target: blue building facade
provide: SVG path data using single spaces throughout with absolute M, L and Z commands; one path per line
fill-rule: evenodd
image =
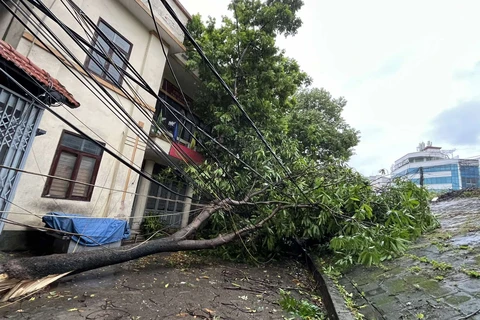
M 450 158 L 437 147 L 428 146 L 422 150 L 414 153 L 410 153 L 397 160 L 392 169 L 392 178 L 405 178 L 420 186 L 420 174 L 423 169 L 423 182 L 426 187 L 431 190 L 441 191 L 450 190 L 457 190 L 469 188 L 476 188 L 480 187 L 479 170 L 479 160 L 473 159 L 466 159 Z

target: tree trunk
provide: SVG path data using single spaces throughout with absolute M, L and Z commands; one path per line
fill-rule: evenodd
M 115 249 L 110 248 L 66 254 L 56 254 L 52 255 L 35 257 L 14 259 L 6 263 L 0 267 L 0 273 L 6 273 L 9 278 L 22 279 L 36 279 L 55 274 L 60 274 L 71 271 L 84 271 L 124 262 L 140 258 L 149 255 L 162 252 L 171 252 L 188 250 L 211 249 L 232 240 L 231 237 L 226 237 L 224 241 L 218 238 L 207 240 L 179 240 L 170 235 L 170 237 L 149 241 L 142 244 L 134 244 Z
M 301 205 L 277 205 L 267 217 L 255 224 L 243 228 L 234 232 L 220 235 L 213 239 L 201 240 L 193 240 L 189 239 L 205 221 L 209 219 L 213 213 L 221 209 L 228 210 L 233 205 L 254 205 L 246 202 L 247 198 L 243 201 L 237 201 L 226 199 L 206 206 L 198 216 L 188 225 L 169 237 L 149 241 L 139 244 L 133 244 L 116 249 L 108 248 L 84 252 L 14 259 L 0 266 L 0 274 L 6 274 L 9 279 L 25 280 L 30 279 L 39 279 L 48 276 L 61 274 L 76 271 L 85 271 L 132 260 L 156 253 L 207 249 L 211 249 L 230 242 L 241 236 L 254 231 L 260 228 L 281 210 L 290 207 L 305 207 Z

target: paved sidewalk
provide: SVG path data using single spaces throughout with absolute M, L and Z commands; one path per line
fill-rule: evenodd
M 383 268 L 376 268 L 355 267 L 339 281 L 348 291 L 354 294 L 354 299 L 358 305 L 363 307 L 360 311 L 368 319 L 438 319 L 443 320 L 480 319 L 480 246 L 480 199 L 460 199 L 433 204 L 432 209 L 443 227 L 425 236 L 412 246 L 407 255 L 385 263 Z

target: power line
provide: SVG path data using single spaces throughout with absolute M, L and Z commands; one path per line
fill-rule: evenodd
M 155 218 L 160 217 L 175 216 L 182 215 L 184 211 L 178 212 L 173 213 L 168 211 L 156 211 L 159 212 L 164 212 L 164 214 L 149 215 L 140 217 L 126 217 L 122 218 L 118 217 L 109 217 L 108 219 L 120 220 L 122 221 L 131 220 L 135 220 L 147 218 Z M 41 218 L 46 217 L 56 217 L 66 219 L 105 219 L 104 217 L 88 216 L 63 216 L 50 214 L 40 215 Z M 4 213 L 20 215 L 31 215 L 30 213 L 26 212 L 0 211 L 0 213 Z M 187 211 L 191 213 L 197 212 L 203 210 L 203 208 L 195 209 Z
M 161 0 L 167 10 L 182 30 L 185 35 L 195 48 L 204 61 L 225 90 L 232 99 L 238 108 L 250 124 L 255 131 L 257 135 L 282 168 L 287 176 L 294 185 L 308 202 L 312 203 L 311 199 L 307 196 L 294 180 L 291 178 L 291 174 L 289 169 L 283 164 L 281 160 L 276 154 L 259 129 L 255 124 L 241 104 L 235 96 L 229 87 L 221 76 L 210 61 L 206 56 L 201 48 L 192 36 L 188 30 L 183 24 L 178 17 L 172 8 L 166 0 Z
M 174 194 L 181 195 L 163 185 L 159 182 L 153 179 L 144 173 L 134 168 L 128 163 L 127 163 L 122 159 L 118 157 L 109 150 L 95 140 L 94 140 L 86 135 L 87 134 L 82 133 L 82 134 L 94 143 L 99 146 L 125 165 L 148 180 L 157 184 L 163 187 Z M 82 131 L 76 127 L 61 116 L 57 113 L 51 109 L 47 107 L 46 109 L 48 110 L 58 118 L 67 124 L 78 132 Z M 93 77 L 91 77 L 96 83 L 104 92 L 106 94 L 107 94 L 112 101 L 116 102 L 113 98 L 106 90 L 106 89 L 99 85 Z M 25 23 L 20 19 L 19 19 L 30 32 L 31 30 L 27 24 Z M 14 15 L 18 18 L 16 14 L 11 9 L 7 7 L 8 10 Z M 65 51 L 69 52 L 73 59 L 76 60 L 76 59 L 71 53 L 68 49 Z M 28 18 L 28 17 L 23 11 L 21 8 L 17 8 L 20 9 L 25 17 Z M 46 27 L 54 37 L 56 37 L 51 31 L 48 27 Z M 31 11 L 31 12 L 38 20 L 38 17 Z M 154 145 L 162 151 L 164 151 L 159 148 L 156 144 Z M 77 61 L 76 61 L 78 65 L 82 65 Z M 124 111 L 123 108 L 118 108 L 123 111 Z M 43 42 L 40 38 L 39 41 L 43 43 Z M 1 0 L 4 4 L 5 6 L 4 0 Z M 92 75 L 90 73 L 86 72 L 87 74 Z M 37 81 L 35 80 L 31 76 L 32 80 Z M 167 155 L 167 160 L 169 160 L 168 157 Z M 52 51 L 51 53 L 55 55 Z M 66 67 L 70 70 L 71 72 L 70 68 Z M 143 130 L 139 130 L 142 131 L 144 134 Z M 59 59 L 62 63 L 61 59 Z M 175 167 L 174 163 L 173 166 Z M 155 148 L 154 151 L 156 151 Z M 57 40 L 58 42 L 58 37 Z M 35 98 L 38 100 L 36 97 Z
M 76 7 L 79 11 L 80 15 L 102 38 L 117 54 L 124 64 L 126 65 L 127 69 L 131 69 L 135 74 L 146 86 L 144 89 L 162 103 L 172 114 L 180 124 L 180 122 L 177 115 L 181 117 L 198 131 L 203 134 L 209 139 L 219 146 L 228 153 L 243 164 L 247 168 L 268 183 L 271 183 L 267 180 L 254 169 L 244 161 L 210 135 L 209 133 L 204 130 L 193 121 L 187 118 L 187 117 L 171 106 L 153 90 L 124 56 L 118 52 L 118 48 L 113 44 L 95 24 L 80 8 Z M 196 139 L 203 148 L 208 152 L 209 150 L 202 144 L 200 140 Z M 182 124 L 185 129 L 193 136 L 193 134 L 186 126 Z M 63 25 L 62 27 L 69 29 L 69 28 Z M 210 154 L 216 159 L 213 153 Z M 85 39 L 81 41 L 85 44 Z M 70 0 L 67 1 L 74 5 Z M 153 123 L 151 124 L 155 125 L 157 124 Z M 79 37 L 78 34 L 75 35 Z M 118 69 L 117 66 L 113 64 Z
M 149 120 L 149 116 L 143 108 L 138 106 L 135 102 L 135 99 L 128 94 L 105 68 L 105 66 L 98 61 L 91 53 L 84 49 L 83 49 L 87 54 L 102 70 L 117 86 L 120 89 L 128 96 L 130 100 L 145 117 Z M 80 36 L 67 27 L 47 8 L 43 4 L 43 9 L 48 12 L 48 16 L 61 26 L 68 35 L 78 44 L 77 40 Z M 172 147 L 185 158 L 189 160 L 192 165 L 196 167 L 200 175 L 200 179 L 204 179 L 202 171 L 191 157 L 180 148 L 176 144 L 172 143 Z M 95 30 L 97 34 L 112 48 L 114 52 L 119 50 L 118 49 L 115 44 L 113 44 L 99 28 L 93 24 L 89 18 L 88 20 Z M 145 84 L 149 89 L 149 91 L 154 92 L 148 84 L 136 70 L 131 65 L 130 68 Z M 143 99 L 133 87 L 126 81 L 125 81 L 137 97 L 146 105 L 145 101 Z M 111 65 L 116 69 L 119 74 L 124 74 L 124 70 L 119 68 L 112 60 Z M 80 11 L 80 16 L 83 18 L 87 17 L 74 3 L 73 6 L 75 11 Z M 116 52 L 118 57 L 125 61 L 122 63 L 128 63 L 122 53 Z M 87 31 L 76 17 L 74 17 L 85 32 L 89 36 Z M 161 130 L 156 122 L 152 120 L 151 124 Z M 62 2 L 64 5 L 73 16 L 73 14 L 63 1 Z M 193 134 L 185 127 L 192 136 Z M 86 42 L 82 38 L 81 42 Z M 109 62 L 111 60 L 105 56 Z M 175 117 L 180 124 L 180 122 L 176 116 Z M 177 167 L 177 170 L 182 171 L 182 170 Z M 183 172 L 183 176 L 187 175 Z M 73 32 L 74 36 L 71 36 Z M 106 56 L 106 52 L 103 52 Z M 192 180 L 194 184 L 196 183 Z
M 240 160 L 238 156 L 235 156 L 235 158 L 241 161 L 241 158 Z M 259 176 L 261 176 L 263 178 L 260 174 Z M 229 151 L 228 148 L 227 150 Z M 187 118 L 187 120 L 188 120 L 188 119 Z
M 168 134 L 166 134 L 167 130 L 162 130 L 156 122 L 152 121 L 152 125 L 164 133 L 165 138 L 170 141 L 172 147 L 184 158 L 189 160 L 190 164 L 194 166 L 197 170 L 199 174 L 199 178 L 205 183 L 205 178 L 211 180 L 208 176 L 204 177 L 205 173 L 185 151 L 181 148 L 176 145 L 174 139 L 169 139 Z M 146 103 L 136 90 L 126 81 L 125 81 L 138 99 L 146 106 Z M 85 28 L 82 23 L 78 18 L 74 17 L 82 28 L 89 39 L 93 42 L 93 38 Z M 98 27 L 94 25 L 95 32 L 110 41 Z M 112 60 L 112 64 L 116 69 L 119 74 L 122 74 L 124 70 L 119 68 Z M 86 21 L 85 17 L 89 19 L 87 15 L 86 17 L 83 13 L 79 15 L 82 19 L 82 20 Z M 148 85 L 138 72 L 132 67 L 131 67 L 146 84 Z M 119 49 L 113 44 L 111 42 L 109 45 L 113 46 L 114 51 Z M 193 133 L 189 131 L 185 125 L 183 129 L 186 129 L 189 134 L 193 136 Z M 62 2 L 69 12 L 74 15 L 62 0 Z M 100 66 L 99 61 L 94 59 L 95 63 Z M 175 115 L 177 122 L 181 124 L 177 116 Z M 73 11 L 80 10 L 80 9 L 75 7 Z M 126 60 L 127 59 L 120 54 L 121 58 Z M 146 118 L 150 115 L 143 113 Z M 107 54 L 102 46 L 105 55 Z M 140 111 L 144 111 L 143 110 L 140 106 Z M 218 187 L 217 191 L 221 191 Z M 216 196 L 218 199 L 219 197 L 217 194 Z
M 228 151 L 230 155 L 233 155 L 234 157 L 245 165 L 259 176 L 263 178 L 267 183 L 271 183 L 267 180 L 247 164 L 243 161 L 236 155 L 235 155 L 229 150 L 222 145 L 221 146 L 223 149 Z M 187 120 L 187 122 L 188 122 L 198 129 L 199 127 L 193 122 L 182 114 L 178 114 Z M 170 106 L 162 99 L 156 94 L 155 95 L 156 97 L 160 99 L 160 100 L 166 107 L 172 111 Z M 96 29 L 100 36 L 104 37 L 103 32 L 99 31 L 98 32 L 98 27 L 94 26 L 90 19 L 90 22 L 95 29 L 96 27 Z M 172 113 L 178 121 L 178 117 L 175 115 L 179 113 L 177 110 L 173 109 L 174 110 Z M 56 17 L 55 18 L 59 24 L 60 25 L 64 28 L 66 27 L 60 23 Z M 109 38 L 103 39 L 108 42 L 111 40 L 107 39 Z M 126 62 L 123 62 L 129 65 L 128 61 L 123 60 Z M 200 176 L 201 178 L 202 174 L 202 173 L 199 169 Z M 227 175 L 228 175 L 228 170 L 224 170 Z M 199 131 L 203 131 L 204 135 L 205 134 L 207 133 L 200 129 Z M 123 59 L 126 59 L 121 55 L 119 56 Z M 113 44 L 113 49 L 115 50 L 116 48 Z M 132 66 L 132 69 L 136 72 L 134 68 Z M 192 134 L 186 127 L 185 128 Z M 215 139 L 214 142 L 218 143 Z M 173 147 L 177 147 L 174 144 Z M 152 91 L 150 87 L 150 91 L 154 92 Z M 212 139 L 211 135 L 209 137 Z M 85 17 L 88 18 L 88 16 Z M 89 54 L 89 52 L 86 53 Z M 155 122 L 154 125 L 156 125 Z
M 43 177 L 64 181 L 86 186 L 91 187 L 107 190 L 115 192 L 120 192 L 137 196 L 145 197 L 149 199 L 156 199 L 161 200 L 172 201 L 172 199 L 168 198 L 153 196 L 140 194 L 140 193 L 131 192 L 123 190 L 105 187 L 104 186 L 88 183 L 61 177 L 52 175 L 39 173 L 22 169 L 20 169 L 3 165 L 0 165 L 1 169 L 11 170 L 16 172 L 23 173 L 31 175 Z M 175 202 L 184 203 L 192 203 L 188 201 L 175 200 Z M 199 204 L 195 204 L 199 206 L 204 206 Z M 20 209 L 27 210 L 22 208 Z M 51 198 L 54 199 L 56 198 Z
M 118 104 L 110 94 L 103 87 L 99 85 L 99 86 L 110 99 L 118 105 L 117 106 L 121 112 L 128 117 L 135 127 L 134 129 L 124 121 L 121 122 L 124 122 L 128 128 L 132 129 L 132 131 L 137 132 L 137 135 L 146 137 L 146 143 L 151 147 L 154 152 L 158 154 L 159 150 L 170 164 L 172 166 L 176 168 L 177 170 L 182 171 L 178 166 L 169 159 L 167 154 L 142 130 L 129 114 L 125 111 L 123 107 L 119 106 Z M 65 46 L 52 32 L 34 13 L 31 9 L 29 9 L 32 14 L 36 17 L 55 39 L 69 55 L 90 77 L 98 86 L 98 83 L 69 50 Z M 123 88 L 119 87 L 130 99 L 133 104 L 138 107 L 135 101 Z M 65 30 L 65 26 L 60 22 L 58 22 L 61 27 Z M 73 40 L 78 44 L 78 40 L 70 35 Z M 91 53 L 87 51 L 87 55 L 91 57 Z M 150 118 L 147 114 L 143 113 L 145 117 Z M 30 18 L 22 11 L 25 17 Z M 114 114 L 118 117 L 114 111 L 109 108 Z M 143 110 L 140 106 L 139 110 L 142 112 Z M 182 174 L 186 177 L 189 178 L 185 173 Z M 195 185 L 195 183 L 192 179 L 193 184 Z M 109 73 L 106 74 L 111 77 Z
M 181 123 L 181 122 L 175 113 L 171 112 L 172 107 L 167 105 L 164 100 L 160 98 L 146 82 L 142 79 L 149 88 L 149 92 L 153 92 L 158 101 L 164 104 L 164 107 L 172 113 L 178 123 L 191 135 L 194 140 L 198 142 L 203 149 L 215 159 L 219 166 L 225 173 L 233 190 L 238 186 L 234 186 L 235 182 L 228 171 L 211 150 L 204 145 L 201 141 L 195 138 L 195 134 L 185 125 Z M 153 9 L 150 2 L 149 3 L 151 13 L 165 58 L 169 68 L 181 92 L 186 106 L 193 118 L 193 114 L 183 91 L 174 71 L 167 53 L 166 53 L 160 33 L 154 17 Z M 68 0 L 73 8 L 74 12 L 79 11 L 79 15 L 95 30 L 98 35 L 111 46 L 114 52 L 118 50 L 115 45 L 110 43 L 110 40 L 104 35 L 102 30 L 99 29 L 84 12 L 74 4 L 72 4 L 70 0 Z M 189 156 L 181 148 L 177 148 L 173 143 L 173 147 L 183 156 L 191 160 Z M 123 63 L 129 65 L 128 60 L 122 55 L 117 52 Z M 194 161 L 190 161 L 200 173 L 200 178 L 203 175 L 200 167 L 196 165 Z M 124 70 L 120 70 L 115 64 L 114 66 L 120 74 Z M 138 74 L 136 75 L 141 78 L 133 67 L 130 66 L 131 69 Z M 158 128 L 157 123 L 153 122 L 151 123 Z M 88 36 L 90 36 L 83 26 L 82 27 Z M 181 112 L 179 116 L 185 117 Z M 65 7 L 66 5 L 63 0 L 61 0 Z M 77 22 L 81 23 L 77 18 Z
M 151 2 L 151 0 L 147 0 L 149 6 L 150 12 L 161 46 L 163 54 L 165 58 L 170 71 L 180 91 L 185 104 L 185 105 L 193 119 L 193 113 L 182 88 L 176 75 L 164 46 L 162 37 L 161 36 L 155 16 Z M 233 190 L 237 189 L 236 188 L 235 182 L 228 171 L 224 167 L 224 165 L 220 161 L 215 155 L 215 154 L 205 147 L 200 140 L 199 142 L 202 146 L 214 159 L 227 176 L 229 183 Z M 196 140 L 189 130 L 184 125 L 184 127 L 192 137 Z
M 21 89 L 37 102 L 41 104 L 45 109 L 51 113 L 56 117 L 76 131 L 85 138 L 99 147 L 126 166 L 131 169 L 144 178 L 158 185 L 172 193 L 177 195 L 182 196 L 193 199 L 192 197 L 188 197 L 184 195 L 180 194 L 176 192 L 154 179 L 149 176 L 143 172 L 137 169 L 129 163 L 122 159 L 113 152 L 100 143 L 94 139 L 85 134 L 85 133 L 47 105 L 30 92 L 11 76 L 4 70 L 0 68 L 0 71 Z

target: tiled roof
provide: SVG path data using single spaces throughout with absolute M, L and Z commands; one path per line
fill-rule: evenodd
M 46 86 L 52 86 L 54 90 L 64 96 L 67 101 L 69 106 L 73 108 L 79 107 L 80 103 L 76 101 L 72 94 L 68 92 L 64 86 L 56 79 L 50 76 L 47 72 L 36 65 L 27 58 L 14 49 L 11 45 L 1 40 L 0 41 L 0 56 L 6 60 L 12 62 L 14 65 Z

